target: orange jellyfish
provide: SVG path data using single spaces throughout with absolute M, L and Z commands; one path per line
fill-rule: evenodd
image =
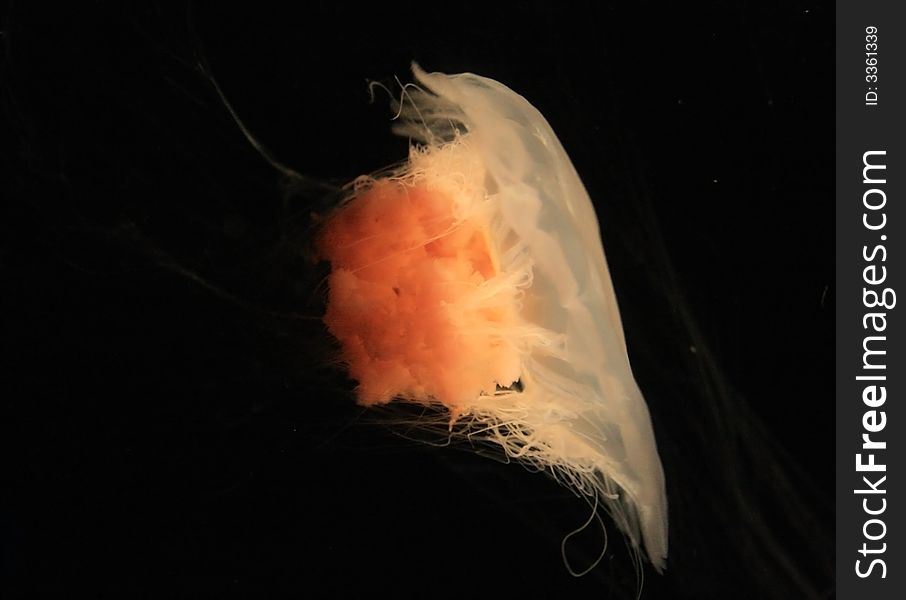
M 472 74 L 447 75 L 425 72 L 413 65 L 417 86 L 406 87 L 396 131 L 412 140 L 407 162 L 380 176 L 358 178 L 345 202 L 326 220 L 317 242 L 318 253 L 331 264 L 325 325 L 340 344 L 342 359 L 357 386 L 358 403 L 368 406 L 403 401 L 438 407 L 448 413 L 450 430 L 489 440 L 508 456 L 548 472 L 579 495 L 605 508 L 638 552 L 643 547 L 651 563 L 661 571 L 667 556 L 667 504 L 663 473 L 647 407 L 631 371 L 620 316 L 592 202 L 565 151 L 545 118 L 524 98 L 498 82 Z

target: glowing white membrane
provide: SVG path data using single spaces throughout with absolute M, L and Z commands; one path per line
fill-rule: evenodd
M 403 102 L 397 132 L 420 143 L 410 158 L 410 171 L 419 180 L 456 194 L 458 218 L 485 221 L 499 273 L 485 284 L 480 302 L 501 296 L 518 305 L 520 323 L 501 336 L 518 356 L 522 390 L 482 394 L 460 406 L 454 418 L 471 420 L 471 429 L 482 431 L 510 456 L 548 471 L 564 484 L 604 506 L 637 549 L 643 542 L 651 563 L 661 570 L 667 555 L 667 504 L 663 475 L 647 406 L 632 374 L 615 294 L 610 278 L 593 204 L 566 152 L 544 117 L 524 98 L 498 82 L 469 73 L 454 75 L 424 72 L 414 65 L 413 70 L 421 89 L 411 87 Z

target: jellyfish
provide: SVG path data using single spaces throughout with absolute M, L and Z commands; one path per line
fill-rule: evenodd
M 403 401 L 442 410 L 449 430 L 490 443 L 508 457 L 548 473 L 572 491 L 606 510 L 638 554 L 643 550 L 654 567 L 662 571 L 667 555 L 667 503 L 663 473 L 646 402 L 632 374 L 620 316 L 593 204 L 567 154 L 548 122 L 527 100 L 499 82 L 470 73 L 451 75 L 428 73 L 413 64 L 415 83 L 404 88 L 394 130 L 410 139 L 409 158 L 399 166 L 354 180 L 345 199 L 325 220 L 316 242 L 318 255 L 330 263 L 325 324 L 338 343 L 341 358 L 355 384 L 358 403 L 368 407 Z

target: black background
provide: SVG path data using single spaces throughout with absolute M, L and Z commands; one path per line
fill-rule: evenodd
M 35 2 L 10 5 L 3 15 L 4 188 L 2 217 L 4 473 L 2 509 L 3 589 L 16 593 L 199 594 L 443 597 L 633 597 L 638 583 L 629 554 L 612 524 L 605 561 L 590 575 L 574 580 L 561 563 L 560 540 L 587 517 L 586 506 L 545 477 L 462 450 L 415 443 L 390 415 L 355 408 L 347 380 L 327 365 L 333 349 L 318 322 L 323 267 L 310 265 L 305 251 L 310 211 L 323 211 L 329 198 L 317 185 L 336 185 L 404 158 L 407 142 L 391 136 L 387 97 L 369 103 L 366 80 L 407 81 L 410 61 L 441 72 L 470 71 L 500 80 L 529 99 L 550 119 L 596 203 L 637 378 L 648 400 L 665 467 L 671 506 L 671 554 L 665 576 L 645 567 L 643 597 L 828 597 L 832 594 L 833 294 L 833 7 L 808 3 L 725 3 L 627 8 L 626 3 L 333 6 L 245 6 L 93 3 L 89 6 Z M 249 145 L 198 67 L 201 58 L 251 133 L 283 163 L 319 183 L 289 186 Z M 590 528 L 571 545 L 570 557 L 581 567 L 601 549 L 600 531 Z

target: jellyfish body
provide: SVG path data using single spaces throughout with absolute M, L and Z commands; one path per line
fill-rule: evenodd
M 635 548 L 643 546 L 652 565 L 661 570 L 667 555 L 667 511 L 664 479 L 647 407 L 631 372 L 621 321 L 592 202 L 563 147 L 543 116 L 524 98 L 496 81 L 471 74 L 430 74 L 412 66 L 419 87 L 410 89 L 401 105 L 397 132 L 414 140 L 407 163 L 387 176 L 359 178 L 348 200 L 327 220 L 317 242 L 320 255 L 331 263 L 326 324 L 338 341 L 361 405 L 383 404 L 395 399 L 444 407 L 451 423 L 498 445 L 506 455 L 547 471 L 576 492 L 604 506 Z

